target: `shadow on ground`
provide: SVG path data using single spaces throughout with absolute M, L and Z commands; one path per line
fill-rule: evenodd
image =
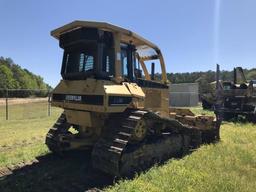
M 66 153 L 64 157 L 62 157 L 51 154 L 37 158 L 39 162 L 35 164 L 30 165 L 14 171 L 13 174 L 7 176 L 0 179 L 0 192 L 9 192 L 13 191 L 18 192 L 18 191 L 23 192 L 40 192 L 51 191 L 55 192 L 60 191 L 66 192 L 77 191 L 75 192 L 85 191 L 92 188 L 98 188 L 100 189 L 109 185 L 113 184 L 113 178 L 110 176 L 96 170 L 92 169 L 90 156 L 90 152 L 84 151 L 74 151 Z

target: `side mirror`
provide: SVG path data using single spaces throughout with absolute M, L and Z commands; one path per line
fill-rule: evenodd
M 151 80 L 154 80 L 155 78 L 155 64 L 153 61 L 151 64 Z

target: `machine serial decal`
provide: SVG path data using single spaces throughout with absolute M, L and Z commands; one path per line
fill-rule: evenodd
M 79 103 L 83 104 L 98 105 L 103 105 L 103 95 L 75 95 L 57 94 L 53 94 L 52 97 L 52 101 L 66 101 L 70 103 Z
M 66 95 L 65 100 L 70 101 L 82 101 L 82 96 L 72 95 Z

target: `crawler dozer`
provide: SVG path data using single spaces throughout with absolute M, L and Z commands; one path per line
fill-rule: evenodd
M 112 175 L 119 176 L 128 176 L 148 168 L 155 163 L 185 154 L 189 151 L 198 147 L 203 143 L 218 142 L 220 122 L 213 116 L 196 116 L 188 109 L 169 109 L 169 89 L 164 60 L 160 49 L 153 43 L 126 29 L 102 22 L 75 21 L 51 32 L 52 36 L 59 40 L 59 45 L 64 51 L 61 71 L 62 79 L 52 93 L 51 100 L 52 106 L 63 108 L 63 112 L 46 136 L 46 144 L 51 151 L 57 153 L 71 149 L 84 148 L 91 149 L 91 157 L 93 167 Z M 159 63 L 160 76 L 155 75 L 155 66 Z M 148 62 L 154 61 L 149 67 Z M 151 74 L 147 71 L 151 67 Z M 70 128 L 77 130 L 72 132 Z

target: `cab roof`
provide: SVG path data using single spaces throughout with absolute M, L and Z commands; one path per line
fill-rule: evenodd
M 137 34 L 129 30 L 104 22 L 84 21 L 77 20 L 51 31 L 51 35 L 57 39 L 59 39 L 62 34 L 66 33 L 79 28 L 86 27 L 96 28 L 112 32 L 116 32 L 120 33 L 121 37 L 121 42 L 128 43 L 132 42 L 132 44 L 136 46 L 137 50 L 137 51 L 142 58 L 144 57 L 145 59 L 149 57 L 156 56 L 157 56 L 160 50 L 156 45 Z

